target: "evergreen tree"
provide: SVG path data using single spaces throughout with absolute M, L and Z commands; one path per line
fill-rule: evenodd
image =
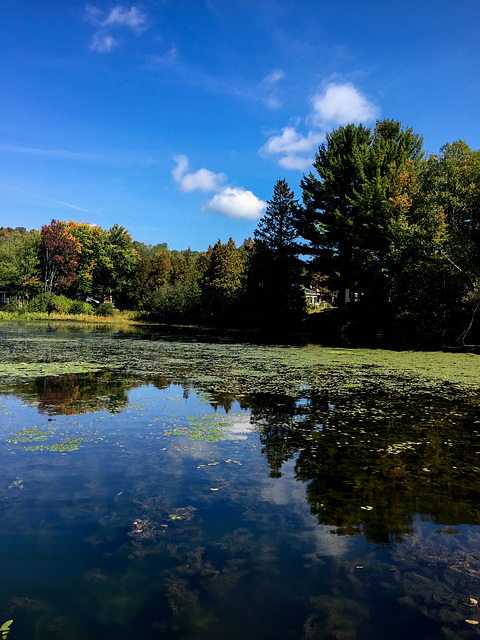
M 361 191 L 372 138 L 371 130 L 361 125 L 349 124 L 326 135 L 326 142 L 320 146 L 313 165 L 319 177 L 311 173 L 302 180 L 304 208 L 296 224 L 299 233 L 307 242 L 303 251 L 313 257 L 315 270 L 329 275 L 331 288 L 341 290 L 340 299 L 345 300 L 345 290 L 356 285 L 355 253 L 358 246 L 358 232 L 361 226 L 356 205 L 357 194 Z
M 377 122 L 373 133 L 359 124 L 342 127 L 327 136 L 326 144 L 321 145 L 314 164 L 318 177 L 311 174 L 302 180 L 305 208 L 298 225 L 301 234 L 309 242 L 308 250 L 317 261 L 316 268 L 330 277 L 330 287 L 339 289 L 339 307 L 346 300 L 345 289 L 352 288 L 360 295 L 364 317 L 368 317 L 368 328 L 374 333 L 398 326 L 399 320 L 407 333 L 416 331 L 419 338 L 427 333 L 441 335 L 445 303 L 434 291 L 445 291 L 448 272 L 442 250 L 447 231 L 445 216 L 433 194 L 429 193 L 424 177 L 426 163 L 422 149 L 422 137 L 392 119 Z
M 317 258 L 317 270 L 328 274 L 331 279 L 331 286 L 340 290 L 339 303 L 346 299 L 345 290 L 351 288 L 365 292 L 372 277 L 372 265 L 378 265 L 389 246 L 389 227 L 392 209 L 389 202 L 408 163 L 416 167 L 422 158 L 422 138 L 410 129 L 403 129 L 398 121 L 384 120 L 377 123 L 373 133 L 362 125 L 350 124 L 326 135 L 326 141 L 320 147 L 313 165 L 317 172 L 318 178 L 311 173 L 303 179 L 302 183 L 305 211 L 299 221 L 298 227 L 301 234 L 309 243 L 308 252 Z
M 299 234 L 294 224 L 298 214 L 299 205 L 298 201 L 294 199 L 294 193 L 290 190 L 285 178 L 277 181 L 274 187 L 274 194 L 272 200 L 268 201 L 266 210 L 264 215 L 260 220 L 257 228 L 254 233 L 254 238 L 256 242 L 260 242 L 269 250 L 277 256 L 290 256 L 297 253 L 297 247 L 296 243 Z
M 302 287 L 302 272 L 303 266 L 297 255 L 299 234 L 295 225 L 299 212 L 299 204 L 284 178 L 275 183 L 273 198 L 269 201 L 264 215 L 260 220 L 254 234 L 255 243 L 250 252 L 249 277 L 247 298 L 251 309 L 250 323 L 269 329 L 277 327 L 282 330 L 289 328 L 299 320 L 305 310 L 305 299 Z

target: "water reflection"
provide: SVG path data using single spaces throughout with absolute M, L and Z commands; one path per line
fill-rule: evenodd
M 11 381 L 1 386 L 0 562 L 0 616 L 14 620 L 11 637 L 20 640 L 36 638 L 83 640 L 92 637 L 116 640 L 139 637 L 149 640 L 264 640 L 269 637 L 296 640 L 361 640 L 388 637 L 394 640 L 455 640 L 475 636 L 480 588 L 480 455 L 478 407 L 473 400 L 450 401 L 424 395 L 391 397 L 381 393 L 319 393 L 299 384 L 299 395 L 243 392 L 211 390 L 208 379 L 191 383 L 192 362 L 185 356 L 173 373 L 162 368 L 154 374 L 130 375 L 105 371 Z
M 321 396 L 296 398 L 266 394 L 244 395 L 239 398 L 226 393 L 202 393 L 203 400 L 215 410 L 229 413 L 234 406 L 248 412 L 258 432 L 262 454 L 268 463 L 271 478 L 280 478 L 285 465 L 292 462 L 294 478 L 302 482 L 311 511 L 320 524 L 328 526 L 339 535 L 364 535 L 368 541 L 382 545 L 401 541 L 412 532 L 416 514 L 442 525 L 480 524 L 479 430 L 471 427 L 477 426 L 477 406 L 464 402 L 459 406 L 430 398 L 423 402 L 416 398 L 361 397 L 336 399 Z M 37 405 L 39 413 L 50 415 L 76 415 L 105 411 L 111 414 L 124 411 L 129 407 L 129 393 L 145 383 L 160 390 L 168 389 L 173 380 L 160 374 L 141 378 L 109 372 L 99 372 L 46 377 L 4 385 L 0 390 Z M 185 399 L 196 392 L 184 380 L 181 396 Z
M 13 395 L 27 402 L 35 404 L 40 414 L 55 415 L 73 415 L 104 411 L 114 413 L 124 410 L 128 404 L 128 392 L 141 384 L 141 381 L 122 378 L 109 372 L 75 373 L 23 380 L 0 385 L 0 393 Z
M 443 525 L 480 524 L 479 498 L 480 494 L 479 461 L 480 445 L 478 429 L 474 429 L 478 408 L 465 402 L 461 406 L 449 405 L 431 398 L 424 403 L 418 399 L 364 398 L 357 396 L 334 406 L 326 397 L 315 397 L 305 404 L 284 397 L 278 404 L 271 404 L 265 399 L 263 406 L 252 406 L 253 421 L 261 427 L 260 438 L 272 477 L 280 477 L 282 466 L 289 460 L 295 459 L 295 477 L 305 483 L 307 496 L 312 512 L 322 524 L 331 525 L 339 535 L 363 533 L 369 541 L 379 544 L 402 541 L 404 535 L 412 533 L 416 513 Z

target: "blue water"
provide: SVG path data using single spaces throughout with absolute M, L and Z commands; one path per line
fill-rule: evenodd
M 141 382 L 127 392 L 128 402 L 116 413 L 103 409 L 65 415 L 30 398 L 0 395 L 0 623 L 13 618 L 8 640 L 40 638 L 123 640 L 134 638 L 175 640 L 364 639 L 376 638 L 421 639 L 474 637 L 478 630 L 470 621 L 478 619 L 480 532 L 474 514 L 463 522 L 453 516 L 454 500 L 444 521 L 422 509 L 422 500 L 432 504 L 435 485 L 419 488 L 419 494 L 405 496 L 405 487 L 392 483 L 391 500 L 405 503 L 399 525 L 392 522 L 390 543 L 376 542 L 376 531 L 389 525 L 375 520 L 382 504 L 349 506 L 359 488 L 352 482 L 336 482 L 336 467 L 322 468 L 321 456 L 330 465 L 326 444 L 311 460 L 310 479 L 302 478 L 306 452 L 302 441 L 286 453 L 279 473 L 272 473 L 270 461 L 283 436 L 267 439 L 254 404 L 248 408 L 244 399 L 233 401 L 228 412 L 201 394 L 172 385 L 163 390 Z M 66 443 L 77 437 L 77 449 L 50 450 L 54 444 Z M 21 431 L 35 427 L 42 433 L 22 440 Z M 369 483 L 368 476 L 357 475 L 357 483 Z M 262 398 L 262 409 L 275 400 Z M 296 403 L 297 415 L 307 403 Z

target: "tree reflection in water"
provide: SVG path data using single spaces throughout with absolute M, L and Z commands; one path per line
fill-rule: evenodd
M 379 544 L 402 541 L 405 534 L 411 534 L 415 515 L 419 513 L 435 522 L 451 526 L 462 524 L 480 524 L 479 430 L 471 429 L 477 418 L 477 403 L 464 401 L 459 406 L 430 398 L 422 403 L 419 398 L 363 397 L 357 394 L 354 398 L 320 396 L 297 398 L 257 394 L 236 398 L 233 393 L 203 393 L 203 398 L 216 410 L 230 411 L 234 403 L 251 413 L 251 422 L 257 427 L 264 457 L 267 461 L 272 479 L 281 477 L 283 464 L 293 460 L 295 478 L 306 484 L 306 495 L 312 512 L 321 524 L 331 526 L 338 535 L 364 534 L 369 541 Z M 39 413 L 50 415 L 72 415 L 106 411 L 112 415 L 128 408 L 131 390 L 147 383 L 161 390 L 167 389 L 173 380 L 163 375 L 137 377 L 109 372 L 98 372 L 45 377 L 5 384 L 1 390 L 36 405 Z M 184 381 L 183 394 L 186 399 L 193 390 Z
M 309 400 L 296 401 L 288 397 L 256 399 L 251 405 L 252 419 L 258 426 L 264 455 L 268 461 L 272 477 L 280 477 L 283 463 L 295 459 L 295 477 L 306 484 L 306 495 L 312 511 L 322 524 L 333 526 L 339 535 L 363 533 L 369 541 L 379 544 L 402 541 L 404 535 L 412 533 L 414 517 L 419 513 L 433 521 L 448 525 L 480 523 L 479 432 L 472 429 L 478 410 L 475 404 L 465 402 L 459 408 L 431 398 L 425 404 L 416 398 L 357 397 L 335 403 L 328 397 L 316 397 Z
M 305 390 L 298 396 L 232 392 L 232 383 L 224 391 L 189 382 L 188 370 L 175 375 L 155 374 L 132 375 L 104 372 L 52 376 L 2 385 L 1 392 L 23 399 L 51 418 L 105 412 L 105 421 L 85 420 L 97 444 L 107 434 L 113 433 L 111 454 L 89 440 L 77 458 L 29 458 L 17 449 L 8 460 L 13 476 L 1 484 L 7 536 L 13 531 L 31 541 L 38 529 L 57 546 L 58 529 L 72 530 L 78 539 L 63 541 L 65 555 L 74 543 L 77 559 L 82 551 L 89 563 L 75 569 L 82 578 L 78 602 L 65 575 L 65 588 L 77 605 L 77 624 L 86 610 L 92 611 L 88 632 L 106 628 L 108 638 L 140 628 L 142 637 L 197 640 L 226 637 L 261 639 L 280 633 L 286 619 L 291 640 L 350 640 L 375 637 L 390 626 L 389 611 L 402 615 L 402 623 L 412 638 L 467 638 L 474 632 L 465 620 L 476 619 L 480 583 L 480 553 L 474 525 L 480 525 L 480 496 L 478 406 L 474 399 L 445 400 L 426 395 L 338 394 Z M 257 431 L 259 447 L 270 476 L 258 462 L 257 441 L 247 443 L 254 462 L 248 473 L 233 465 L 236 456 L 208 443 L 187 441 L 185 428 L 175 440 L 176 419 L 152 402 L 130 432 L 121 428 L 133 423 L 132 392 L 144 385 L 163 392 L 164 403 L 173 383 L 179 401 L 197 398 L 211 407 L 210 415 L 245 412 Z M 69 618 L 56 634 L 52 621 L 65 603 L 46 603 L 30 597 L 30 591 L 7 594 L 9 585 L 4 585 L 5 599 L 10 598 L 14 618 L 28 618 L 40 637 L 84 637 Z M 296 479 L 297 497 L 304 492 L 317 532 L 335 539 L 336 549 L 355 548 L 350 553 L 329 553 L 306 549 L 302 519 L 293 500 L 275 503 L 262 492 L 268 479 L 270 489 Z M 30 558 L 45 570 L 49 554 Z M 243 613 L 246 605 L 258 623 L 254 629 Z M 178 425 L 189 421 L 179 406 Z M 164 420 L 169 437 L 153 421 Z M 391 638 L 402 638 L 401 626 L 391 632 Z M 378 602 L 389 603 L 384 613 Z M 359 552 L 364 538 L 367 549 Z M 232 618 L 238 627 L 231 632 Z M 25 494 L 31 502 L 22 504 Z

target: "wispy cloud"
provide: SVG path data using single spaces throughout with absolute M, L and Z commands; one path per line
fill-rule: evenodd
M 269 85 L 274 85 L 280 81 L 281 80 L 285 78 L 285 73 L 280 69 L 276 69 L 273 71 L 263 79 L 264 84 Z
M 139 35 L 148 29 L 148 19 L 146 14 L 141 11 L 138 7 L 133 6 L 127 9 L 117 4 L 110 12 L 104 21 L 102 22 L 101 26 L 106 27 L 126 27 L 130 29 L 135 33 Z
M 81 207 L 67 202 L 49 197 L 34 193 L 21 189 L 16 188 L 6 184 L 0 183 L 0 186 L 10 189 L 19 193 L 37 198 L 58 204 L 79 211 L 87 213 L 93 213 L 89 210 Z
M 138 36 L 148 29 L 150 25 L 147 14 L 142 11 L 138 6 L 132 6 L 128 8 L 121 5 L 114 6 L 107 14 L 101 9 L 91 4 L 85 5 L 85 19 L 98 28 L 95 32 L 89 45 L 90 50 L 100 53 L 109 53 L 120 44 L 120 40 L 114 37 L 111 33 L 111 29 L 122 30 L 129 30 Z
M 149 22 L 147 14 L 143 13 L 138 6 L 134 6 L 127 8 L 121 5 L 117 5 L 111 9 L 109 13 L 105 17 L 105 11 L 91 4 L 85 5 L 85 16 L 86 20 L 98 27 L 106 28 L 125 27 L 131 30 L 138 35 L 147 30 L 149 26 Z
M 216 192 L 212 199 L 202 206 L 202 212 L 215 212 L 230 218 L 243 219 L 257 219 L 265 209 L 267 203 L 258 198 L 250 191 L 242 187 L 222 186 L 228 177 L 223 173 L 215 173 L 205 168 L 200 169 L 194 172 L 187 172 L 189 166 L 188 157 L 184 155 L 178 155 L 173 158 L 177 165 L 172 171 L 172 177 L 182 192 L 192 192 L 197 190 L 205 192 Z
M 120 44 L 120 41 L 115 38 L 109 34 L 100 32 L 96 32 L 93 37 L 89 45 L 89 49 L 96 52 L 103 53 L 109 53 Z
M 162 54 L 157 54 L 149 56 L 147 65 L 147 69 L 151 71 L 156 71 L 163 67 L 170 66 L 177 62 L 179 55 L 178 48 L 173 44 Z
M 324 140 L 326 130 L 330 127 L 353 123 L 368 122 L 377 118 L 379 114 L 379 108 L 369 100 L 352 83 L 329 83 L 322 92 L 318 92 L 310 98 L 311 111 L 303 120 L 303 125 L 307 129 L 306 133 L 300 133 L 296 128 L 302 124 L 297 122 L 294 126 L 286 126 L 278 133 L 271 135 L 267 141 L 258 151 L 264 157 L 276 157 L 278 164 L 284 168 L 305 171 L 312 162 L 315 148 Z
M 60 148 L 45 146 L 36 146 L 18 143 L 0 143 L 0 153 L 11 154 L 22 154 L 22 155 L 61 161 L 68 161 L 91 164 L 89 163 L 96 163 L 115 167 L 130 166 L 132 165 L 146 167 L 156 161 L 151 157 L 152 149 L 141 149 L 116 147 L 101 148 L 97 149 L 92 147 L 93 151 L 85 150 L 74 150 L 66 148 Z
M 166 69 L 170 73 L 175 73 L 176 79 L 184 84 L 214 95 L 226 95 L 243 100 L 265 105 L 270 109 L 277 110 L 283 106 L 282 99 L 282 93 L 278 87 L 278 83 L 285 77 L 283 71 L 277 70 L 262 79 L 254 79 L 239 75 L 221 74 L 203 69 L 184 59 L 176 45 L 172 44 L 166 48 L 165 52 L 148 56 L 146 67 L 151 73 L 164 73 Z
M 105 161 L 110 159 L 102 155 L 93 153 L 72 151 L 67 149 L 63 149 L 36 147 L 14 144 L 0 144 L 0 151 L 15 153 L 32 155 L 72 160 L 93 161 Z
M 285 73 L 280 69 L 275 69 L 262 80 L 262 88 L 267 92 L 263 100 L 267 107 L 273 110 L 281 109 L 282 104 L 279 92 L 277 88 L 278 83 L 285 78 Z

